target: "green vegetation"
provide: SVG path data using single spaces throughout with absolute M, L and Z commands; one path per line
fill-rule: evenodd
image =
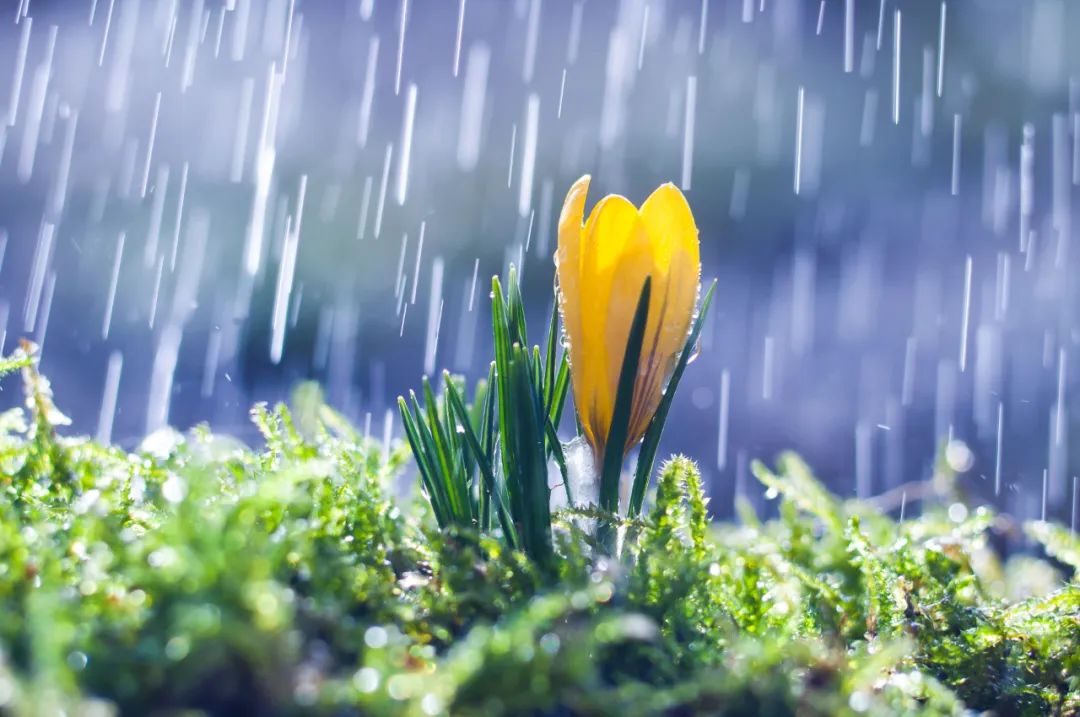
M 438 519 L 427 501 L 394 498 L 393 479 L 405 468 L 406 452 L 365 439 L 324 403 L 316 387 L 301 386 L 290 409 L 257 406 L 252 414 L 266 441 L 257 451 L 203 429 L 155 434 L 133 453 L 57 434 L 63 422 L 46 381 L 23 359 L 26 407 L 0 415 L 0 712 L 11 714 L 148 714 L 193 709 L 218 714 L 770 714 L 957 714 L 966 709 L 1025 715 L 1080 714 L 1080 541 L 1067 530 L 1041 523 L 1025 526 L 1038 552 L 1001 562 L 990 546 L 1007 520 L 983 508 L 930 504 L 921 516 L 898 523 L 870 506 L 833 497 L 790 454 L 755 472 L 779 501 L 779 518 L 761 523 L 744 504 L 740 525 L 708 524 L 700 477 L 692 461 L 676 457 L 662 466 L 652 506 L 635 519 L 620 518 L 621 558 L 606 557 L 581 525 L 610 517 L 599 511 L 555 511 L 548 564 L 509 547 L 492 519 L 482 527 Z M 461 501 L 481 516 L 484 510 L 468 491 Z

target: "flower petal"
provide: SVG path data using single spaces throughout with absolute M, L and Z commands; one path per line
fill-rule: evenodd
M 666 272 L 676 250 L 680 248 L 689 253 L 693 261 L 700 266 L 698 232 L 692 213 L 684 195 L 676 186 L 669 182 L 659 187 L 646 199 L 641 208 L 641 214 L 656 252 L 658 266 Z
M 585 355 L 582 328 L 582 304 L 580 291 L 583 250 L 583 221 L 586 198 L 591 179 L 590 175 L 585 175 L 574 183 L 568 192 L 560 214 L 558 232 L 558 246 L 556 254 L 556 268 L 558 279 L 560 310 L 564 329 L 568 342 L 572 380 L 576 405 L 582 405 L 580 392 L 584 387 L 583 378 L 579 377 L 585 366 Z M 591 428 L 584 425 L 588 439 L 592 442 Z
M 575 387 L 575 399 L 580 417 L 598 454 L 602 453 L 608 434 L 613 413 L 618 377 L 627 336 L 641 286 L 639 281 L 630 302 L 624 302 L 621 294 L 613 297 L 613 291 L 620 290 L 632 278 L 617 272 L 627 251 L 647 257 L 647 238 L 639 224 L 638 209 L 625 198 L 617 195 L 608 195 L 594 208 L 585 226 L 580 293 L 582 342 L 584 352 L 583 367 L 574 372 L 575 384 L 580 377 L 581 388 Z M 616 327 L 613 334 L 622 338 L 613 342 L 611 326 Z
M 639 373 L 626 451 L 643 436 L 662 396 L 663 388 L 685 343 L 691 322 L 700 284 L 700 260 L 698 234 L 691 211 L 682 193 L 670 182 L 655 190 L 641 207 L 641 221 L 648 235 L 654 263 L 654 280 L 649 319 L 639 367 Z

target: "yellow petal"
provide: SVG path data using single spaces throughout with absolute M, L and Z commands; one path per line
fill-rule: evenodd
M 594 208 L 585 226 L 580 291 L 583 358 L 572 372 L 575 383 L 575 400 L 583 425 L 587 425 L 594 451 L 601 454 L 605 446 L 611 422 L 619 371 L 611 372 L 612 363 L 620 364 L 628 330 L 636 304 L 636 296 L 628 306 L 618 297 L 613 297 L 613 290 L 622 288 L 630 278 L 617 273 L 620 262 L 629 245 L 647 244 L 636 207 L 623 197 L 609 194 Z M 609 324 L 624 326 L 621 341 L 613 342 Z M 641 292 L 639 282 L 635 292 Z
M 656 344 L 658 353 L 666 355 L 679 354 L 689 329 L 700 285 L 700 255 L 698 233 L 691 211 L 682 193 L 669 182 L 657 189 L 642 206 L 641 215 L 655 253 L 656 270 L 662 273 L 664 303 L 663 320 L 650 326 L 658 331 Z
M 582 305 L 580 293 L 584 206 L 591 178 L 585 174 L 571 186 L 564 202 L 559 221 L 556 266 L 558 279 L 560 308 L 564 330 L 568 339 L 573 391 L 576 406 L 582 406 L 582 380 L 576 376 L 584 366 L 585 356 L 582 338 Z M 591 427 L 585 426 L 587 438 L 592 443 Z
M 689 206 L 683 194 L 676 186 L 669 182 L 659 187 L 646 199 L 641 208 L 641 215 L 656 253 L 658 267 L 666 272 L 676 249 L 680 248 L 689 253 L 692 261 L 700 267 L 698 232 Z
M 626 452 L 642 437 L 660 401 L 664 387 L 685 344 L 697 298 L 700 280 L 700 260 L 698 234 L 691 211 L 682 193 L 673 185 L 669 183 L 657 188 L 641 207 L 641 220 L 647 234 L 653 258 L 653 283 L 649 319 L 641 354 Z
M 660 401 L 665 386 L 686 339 L 695 306 L 700 279 L 700 259 L 697 231 L 690 208 L 681 192 L 671 183 L 659 187 L 639 209 L 617 194 L 603 198 L 593 209 L 583 227 L 581 223 L 589 180 L 587 175 L 571 186 L 560 217 L 557 262 L 560 290 L 560 308 L 568 339 L 574 400 L 583 430 L 600 461 L 605 450 L 630 327 L 645 279 L 650 276 L 652 284 L 648 317 L 634 389 L 627 443 L 615 449 L 626 452 L 641 439 Z
M 645 332 L 640 353 L 631 406 L 631 419 L 625 446 L 611 447 L 624 451 L 641 437 L 634 416 L 642 410 L 641 405 L 646 399 L 646 381 L 650 373 L 649 356 L 664 310 L 664 277 L 657 269 L 652 245 L 643 223 L 639 217 L 632 240 L 627 244 L 616 269 L 616 277 L 613 283 L 605 339 L 609 348 L 608 367 L 613 402 L 626 351 L 631 326 L 646 278 L 651 278 L 650 299 Z

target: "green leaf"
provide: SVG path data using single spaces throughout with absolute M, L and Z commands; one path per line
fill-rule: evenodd
M 456 389 L 448 380 L 450 375 L 444 374 L 446 393 L 448 404 L 457 415 L 461 422 L 463 436 L 479 468 L 484 484 L 482 493 L 492 500 L 496 508 L 496 514 L 505 535 L 514 547 L 518 546 L 518 537 L 514 528 L 506 500 L 505 492 L 501 489 L 495 476 L 488 456 L 468 419 L 468 411 Z
M 413 415 L 404 398 L 399 396 L 398 405 L 408 441 L 421 476 L 422 481 L 437 522 L 440 527 L 445 527 L 447 523 L 442 502 L 435 484 L 435 470 L 431 464 L 429 456 L 416 424 L 419 419 Z
M 693 323 L 685 344 L 655 412 L 644 435 L 639 454 L 628 509 L 628 517 L 635 517 L 640 514 L 646 492 L 653 470 L 657 450 L 676 390 L 696 345 L 711 304 L 716 286 L 715 279 L 704 295 L 698 315 Z
M 512 385 L 519 411 L 513 415 L 512 434 L 517 461 L 512 474 L 508 472 L 507 477 L 516 488 L 511 495 L 517 494 L 516 516 L 524 525 L 524 542 L 526 551 L 540 566 L 550 568 L 552 556 L 550 502 L 550 493 L 547 482 L 546 452 L 544 427 L 546 422 L 541 399 L 531 382 L 532 374 L 528 351 L 515 344 L 511 361 Z
M 616 398 L 602 461 L 599 498 L 601 509 L 617 513 L 619 508 L 619 486 L 624 449 L 629 431 L 630 415 L 632 409 L 634 388 L 639 366 L 641 349 L 647 324 L 649 303 L 651 292 L 651 277 L 646 277 L 639 299 L 629 333 L 616 391 Z

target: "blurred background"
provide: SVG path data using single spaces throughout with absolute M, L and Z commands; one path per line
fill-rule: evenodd
M 612 191 L 638 202 L 664 180 L 682 186 L 698 219 L 706 278 L 720 279 L 699 355 L 685 376 L 661 450 L 695 456 L 709 479 L 715 515 L 729 516 L 737 492 L 761 502 L 747 464 L 789 447 L 802 453 L 834 491 L 867 497 L 929 476 L 943 444 L 971 494 L 1028 518 L 1046 515 L 1076 524 L 1078 458 L 1068 447 L 1078 433 L 1078 260 L 1070 211 L 1080 183 L 1080 43 L 1080 4 L 1065 0 L 232 0 L 5 0 L 0 5 L 0 342 L 8 353 L 26 336 L 42 345 L 42 366 L 77 431 L 131 447 L 155 429 L 207 422 L 216 430 L 256 440 L 246 416 L 252 401 L 280 401 L 300 379 L 319 379 L 332 403 L 378 439 L 399 432 L 394 398 L 444 368 L 478 378 L 489 361 L 489 279 L 512 262 L 522 268 L 537 339 L 551 306 L 555 222 L 566 189 L 581 173 L 593 174 L 593 201 Z M 6 380 L 0 398 L 4 407 L 21 403 L 17 379 Z

